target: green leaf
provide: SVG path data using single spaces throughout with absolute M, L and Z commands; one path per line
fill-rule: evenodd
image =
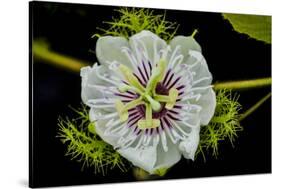
M 224 13 L 223 16 L 226 19 L 231 23 L 235 31 L 249 35 L 252 38 L 263 41 L 267 43 L 271 43 L 271 16 L 248 15 L 236 14 L 232 14 Z

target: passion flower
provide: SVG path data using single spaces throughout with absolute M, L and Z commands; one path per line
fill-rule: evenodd
M 96 45 L 96 53 L 100 65 L 95 64 L 91 67 L 85 67 L 81 69 L 82 85 L 82 99 L 85 104 L 90 107 L 90 120 L 95 122 L 95 132 L 105 141 L 110 144 L 124 157 L 135 165 L 152 174 L 160 170 L 168 169 L 180 160 L 182 155 L 186 158 L 193 160 L 199 141 L 200 126 L 208 124 L 214 113 L 216 104 L 215 94 L 211 85 L 212 77 L 201 51 L 201 47 L 192 36 L 177 36 L 171 40 L 169 44 L 150 31 L 142 31 L 128 38 L 107 36 L 99 38 Z

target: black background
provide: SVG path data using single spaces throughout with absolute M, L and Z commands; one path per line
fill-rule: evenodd
M 66 147 L 56 138 L 58 129 L 57 124 L 58 116 L 74 116 L 68 106 L 79 107 L 81 102 L 81 80 L 79 74 L 65 71 L 40 62 L 35 61 L 32 68 L 32 61 L 30 65 L 30 127 L 34 129 L 30 131 L 30 186 L 36 187 L 41 186 L 73 185 L 82 184 L 135 181 L 130 169 L 126 174 L 117 169 L 109 172 L 106 176 L 95 175 L 93 168 L 87 168 L 81 171 L 82 164 L 65 157 Z M 166 20 L 180 24 L 177 34 L 190 35 L 196 27 L 200 32 L 195 36 L 202 48 L 210 70 L 214 78 L 213 82 L 266 77 L 271 77 L 271 45 L 250 38 L 246 35 L 236 33 L 228 22 L 218 13 L 166 10 Z M 43 39 L 47 40 L 52 50 L 94 63 L 96 59 L 94 52 L 96 39 L 90 38 L 96 31 L 96 27 L 104 27 L 103 21 L 110 21 L 113 16 L 119 16 L 114 10 L 119 7 L 39 2 L 31 2 L 30 7 L 30 39 Z M 171 169 L 163 179 L 232 175 L 262 173 L 271 173 L 271 100 L 268 100 L 265 104 L 241 123 L 245 130 L 240 133 L 234 148 L 228 143 L 220 143 L 219 152 L 219 157 L 215 159 L 208 155 L 206 164 L 200 157 L 194 162 L 183 159 Z M 248 91 L 240 91 L 240 102 L 243 106 L 243 111 L 250 107 L 269 92 L 272 88 L 265 88 Z M 165 10 L 155 10 L 155 13 L 163 14 Z

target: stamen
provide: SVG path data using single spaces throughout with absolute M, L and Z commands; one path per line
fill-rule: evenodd
M 121 122 L 126 122 L 124 121 L 128 120 L 129 114 L 128 115 L 128 110 L 133 108 L 139 105 L 144 103 L 140 97 L 139 99 L 133 100 L 129 102 L 125 105 L 124 105 L 120 99 L 116 100 L 115 105 L 117 111 L 119 116 L 119 118 Z
M 178 90 L 174 88 L 172 88 L 172 90 L 171 88 L 169 92 L 170 102 L 167 102 L 165 106 L 165 108 L 170 110 L 171 109 L 172 109 L 176 102 L 178 95 Z
M 144 104 L 144 101 L 143 103 L 142 98 L 138 98 L 138 99 L 130 101 L 130 102 L 125 105 L 125 109 L 128 110 L 133 108 L 139 105 Z
M 141 91 L 145 91 L 145 88 L 143 86 L 136 77 L 131 71 L 129 68 L 122 64 L 120 64 L 119 69 L 121 71 L 125 78 L 127 82 L 136 88 Z
M 169 96 L 163 95 L 155 95 L 155 100 L 162 102 L 166 102 L 165 108 L 169 110 L 171 110 L 174 106 L 178 97 L 179 93 L 177 89 L 173 88 L 169 90 Z
M 119 116 L 119 118 L 121 122 L 125 122 L 128 118 L 129 117 L 128 115 L 128 111 L 124 110 L 125 105 L 123 104 L 121 100 L 116 100 L 115 105 L 117 111 Z
M 121 84 L 121 86 L 120 84 L 118 88 L 119 92 L 123 93 L 125 92 L 129 92 L 127 91 L 131 90 L 139 94 L 142 94 L 143 92 L 137 88 L 133 86 L 130 86 L 125 84 Z
M 146 106 L 146 108 L 145 119 L 142 119 L 138 121 L 138 128 L 142 130 L 151 128 L 155 128 L 160 126 L 160 120 L 158 119 L 152 119 L 152 109 L 151 104 L 147 103 Z
M 162 102 L 169 102 L 170 101 L 170 97 L 166 95 L 155 95 L 154 99 L 155 97 L 155 100 Z

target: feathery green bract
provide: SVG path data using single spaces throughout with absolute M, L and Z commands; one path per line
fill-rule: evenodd
M 116 36 L 121 36 L 127 38 L 131 36 L 144 30 L 148 30 L 156 34 L 160 37 L 166 41 L 170 41 L 174 36 L 176 32 L 179 25 L 175 22 L 165 21 L 166 17 L 165 13 L 162 15 L 158 14 L 154 14 L 153 10 L 141 8 L 123 8 L 116 10 L 121 15 L 117 18 L 112 18 L 112 21 L 108 21 L 104 22 L 108 27 L 100 28 L 96 28 L 102 32 L 93 35 L 98 37 L 107 35 Z
M 217 157 L 219 153 L 218 149 L 219 147 L 219 142 L 228 140 L 234 147 L 234 141 L 237 136 L 237 132 L 242 130 L 239 120 L 239 110 L 241 109 L 241 105 L 239 104 L 237 95 L 232 95 L 231 91 L 227 90 L 221 90 L 217 92 L 216 97 L 217 103 L 214 116 L 210 122 L 207 126 L 202 126 L 200 133 L 200 141 L 199 146 L 197 150 L 197 156 L 200 152 L 204 160 L 206 160 L 205 152 L 211 151 L 212 156 Z
M 81 108 L 77 110 L 73 109 L 78 115 L 77 119 L 62 118 L 60 117 L 58 121 L 59 130 L 58 135 L 62 142 L 67 145 L 67 149 L 66 156 L 71 156 L 71 158 L 83 163 L 82 170 L 84 166 L 93 167 L 95 173 L 102 173 L 102 175 L 105 175 L 108 169 L 112 169 L 117 167 L 123 172 L 127 171 L 126 166 L 128 166 L 127 163 L 125 165 L 125 159 L 121 157 L 119 153 L 114 150 L 112 146 L 103 141 L 95 132 L 94 123 L 89 121 L 89 111 L 84 104 Z

